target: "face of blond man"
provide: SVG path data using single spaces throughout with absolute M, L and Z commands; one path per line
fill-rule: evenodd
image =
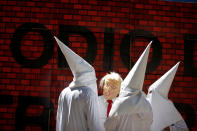
M 112 79 L 108 79 L 104 82 L 103 89 L 103 94 L 105 99 L 107 100 L 111 100 L 116 97 L 117 97 L 118 93 L 119 95 L 121 82 L 117 80 Z

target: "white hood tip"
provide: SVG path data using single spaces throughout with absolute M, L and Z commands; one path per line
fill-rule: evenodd
M 175 76 L 177 70 L 180 63 L 179 61 L 176 65 L 175 65 L 161 77 L 155 82 L 150 86 L 149 91 L 149 92 L 153 90 L 155 90 L 162 96 L 167 99 L 168 99 L 168 94 L 172 83 Z
M 151 45 L 152 41 L 151 41 L 146 48 L 142 54 L 133 67 L 128 74 L 124 80 L 121 85 L 121 90 L 125 90 L 131 92 L 135 91 L 136 90 L 142 90 L 143 85 L 144 81 L 145 73 L 148 59 L 149 53 L 149 52 Z
M 155 82 L 151 85 L 148 91 L 147 99 L 148 99 L 151 105 L 153 112 L 153 122 L 151 128 L 152 131 L 156 131 L 161 130 L 166 127 L 176 123 L 177 122 L 183 119 L 181 115 L 175 107 L 173 103 L 168 99 L 168 94 L 173 80 L 177 70 L 180 63 L 179 61 L 175 66 L 174 66 L 161 77 Z
M 79 85 L 83 86 L 87 86 L 89 82 L 90 83 L 91 83 L 95 81 L 96 84 L 96 76 L 94 68 L 87 62 L 81 57 L 74 52 L 69 48 L 62 42 L 56 37 L 54 35 L 54 37 L 58 44 L 60 48 L 60 49 L 65 57 L 72 72 L 73 76 L 74 76 L 73 81 L 71 85 L 74 86 Z M 94 88 L 93 90 L 95 90 Z
M 125 114 L 134 114 L 138 113 L 149 112 L 151 113 L 152 111 L 150 103 L 147 100 L 146 102 L 145 96 L 142 90 L 146 68 L 150 47 L 152 42 L 151 41 L 144 51 L 133 67 L 128 74 L 124 80 L 121 85 L 120 95 L 119 96 L 114 103 L 110 112 L 109 117 L 118 116 L 116 115 Z

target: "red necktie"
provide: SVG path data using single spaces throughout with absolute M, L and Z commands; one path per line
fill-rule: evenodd
M 109 115 L 109 113 L 111 109 L 113 101 L 111 100 L 107 100 L 108 104 L 107 113 L 107 118 Z

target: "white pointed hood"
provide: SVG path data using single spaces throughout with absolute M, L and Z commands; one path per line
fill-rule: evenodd
M 121 86 L 122 89 L 121 90 L 132 92 L 137 90 L 141 91 L 143 86 L 144 80 L 144 79 L 147 63 L 148 58 L 149 54 L 150 47 L 152 42 L 151 41 L 144 51 L 140 57 L 131 70 L 122 83 Z
M 166 127 L 179 121 L 183 119 L 179 112 L 178 111 L 175 107 L 173 103 L 168 99 L 168 94 L 173 80 L 180 62 L 179 62 L 167 72 L 160 78 L 154 83 L 149 87 L 147 98 L 151 104 L 153 112 L 153 122 L 151 126 L 151 130 L 154 131 L 160 131 Z
M 125 114 L 131 114 L 136 113 L 149 112 L 151 111 L 151 107 L 149 103 L 146 101 L 144 93 L 142 90 L 143 85 L 144 81 L 145 74 L 148 58 L 150 47 L 152 42 L 149 43 L 149 44 L 138 60 L 133 67 L 124 80 L 121 85 L 121 88 L 119 97 L 118 97 L 113 105 L 109 116 L 116 116 L 122 113 Z
M 85 60 L 75 53 L 62 42 L 56 37 L 54 35 L 54 37 L 58 44 L 61 50 L 64 55 L 71 70 L 74 77 L 72 82 L 70 83 L 69 87 L 72 88 L 81 86 L 85 86 L 90 87 L 97 95 L 97 91 L 96 76 L 95 71 L 93 67 L 87 62 Z

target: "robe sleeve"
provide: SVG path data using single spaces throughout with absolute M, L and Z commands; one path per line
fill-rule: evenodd
M 98 96 L 97 98 L 96 94 L 92 93 L 89 96 L 89 97 L 87 101 L 87 120 L 89 131 L 104 131 L 104 129 L 105 131 L 104 126 L 101 121 L 100 116 L 99 108 L 98 103 Z
M 99 96 L 98 99 L 99 104 L 100 118 L 103 125 L 104 125 L 105 120 L 106 122 L 107 114 L 107 106 L 106 108 L 107 104 L 106 106 L 104 99 L 106 99 L 102 96 Z

